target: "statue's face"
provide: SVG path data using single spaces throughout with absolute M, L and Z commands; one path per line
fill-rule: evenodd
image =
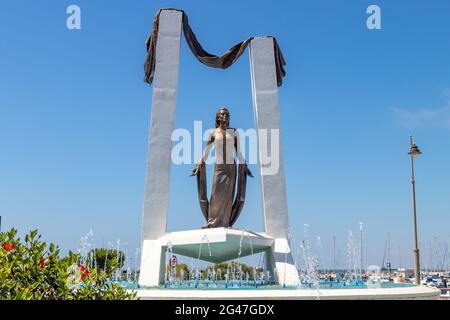
M 218 118 L 220 122 L 225 123 L 227 123 L 229 119 L 229 114 L 227 110 L 221 109 L 219 112 Z

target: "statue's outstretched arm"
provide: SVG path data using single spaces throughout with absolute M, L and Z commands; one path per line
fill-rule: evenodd
M 205 163 L 207 160 L 209 156 L 210 151 L 213 146 L 214 140 L 214 130 L 209 136 L 207 145 L 206 146 L 202 156 L 197 163 L 198 164 Z
M 240 142 L 240 138 L 237 130 L 235 128 L 234 133 L 234 138 L 235 136 L 234 142 L 236 153 L 240 164 L 244 164 L 245 162 L 245 160 L 241 152 Z
M 191 176 L 196 176 L 198 173 L 199 169 L 199 165 L 205 163 L 207 159 L 209 156 L 209 154 L 214 142 L 214 132 L 212 132 L 209 136 L 207 145 L 203 153 L 201 158 L 196 162 L 196 165 L 192 172 Z
M 245 165 L 246 174 L 252 177 L 253 177 L 252 173 L 251 172 L 248 168 L 245 160 L 241 152 L 240 142 L 240 138 L 237 130 L 234 130 L 235 138 L 235 148 L 239 163 Z

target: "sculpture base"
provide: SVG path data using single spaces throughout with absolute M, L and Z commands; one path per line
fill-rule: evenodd
M 295 290 L 291 289 L 265 290 L 261 289 L 257 290 L 201 290 L 153 289 L 137 289 L 137 298 L 144 300 L 196 300 L 200 299 L 233 300 L 250 300 L 254 299 L 261 300 L 356 300 L 439 300 L 440 293 L 439 289 L 422 286 L 409 287 L 366 289 L 329 289 L 317 290 L 299 289 Z
M 265 252 L 266 269 L 275 277 L 275 281 L 280 284 L 293 285 L 298 285 L 298 273 L 294 264 L 287 239 L 276 239 L 261 233 L 229 228 L 211 228 L 167 233 L 156 240 L 144 240 L 142 246 L 142 255 L 139 282 L 140 286 L 157 286 L 164 283 L 166 256 L 171 253 L 214 263 L 219 263 L 262 252 Z

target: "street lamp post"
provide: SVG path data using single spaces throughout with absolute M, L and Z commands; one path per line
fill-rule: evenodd
M 409 153 L 411 161 L 411 176 L 413 208 L 413 217 L 414 239 L 414 255 L 415 277 L 415 281 L 417 285 L 420 285 L 420 269 L 418 239 L 417 232 L 416 209 L 415 189 L 414 168 L 414 158 L 420 155 L 421 152 L 414 142 L 413 144 L 412 136 L 410 136 L 410 149 Z

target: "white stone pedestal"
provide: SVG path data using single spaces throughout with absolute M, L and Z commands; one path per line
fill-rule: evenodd
M 275 278 L 276 282 L 280 284 L 293 285 L 298 285 L 298 274 L 285 239 L 275 239 L 264 234 L 229 228 L 211 228 L 167 233 L 163 236 L 156 240 L 144 240 L 142 250 L 141 271 L 138 283 L 142 286 L 157 286 L 164 283 L 165 268 L 168 256 L 172 254 L 177 254 L 214 263 L 219 263 L 263 252 L 266 256 L 266 268 Z

